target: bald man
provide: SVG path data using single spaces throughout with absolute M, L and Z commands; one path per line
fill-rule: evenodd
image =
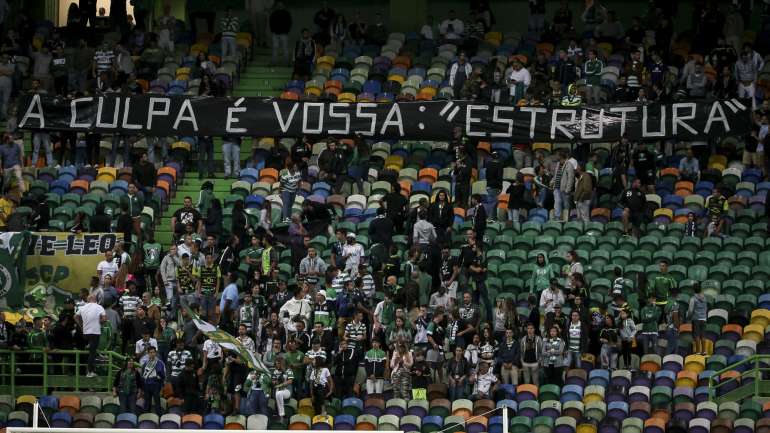
M 89 295 L 87 298 L 87 303 L 78 309 L 75 319 L 78 324 L 82 329 L 83 335 L 88 344 L 89 350 L 87 373 L 86 377 L 93 378 L 97 376 L 95 372 L 95 360 L 101 332 L 101 323 L 107 320 L 105 309 L 96 302 L 96 295 Z

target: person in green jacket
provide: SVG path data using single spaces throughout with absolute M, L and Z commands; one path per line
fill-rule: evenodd
M 552 269 L 549 265 L 548 259 L 544 253 L 538 253 L 536 260 L 536 266 L 532 273 L 529 285 L 529 293 L 534 293 L 539 294 L 550 286 L 550 281 L 555 275 Z
M 660 320 L 661 314 L 659 309 L 655 304 L 655 295 L 649 295 L 647 304 L 640 310 L 641 332 L 640 336 L 641 342 L 641 347 L 643 354 L 656 353 Z
M 677 282 L 668 271 L 668 262 L 662 259 L 659 263 L 659 274 L 655 276 L 652 282 L 652 292 L 655 297 L 655 304 L 662 310 L 666 305 L 670 295 L 678 286 Z
M 145 284 L 148 290 L 156 286 L 156 275 L 160 265 L 162 246 L 155 240 L 153 231 L 147 231 L 147 240 L 142 245 L 143 255 L 143 259 L 142 263 L 145 280 Z M 171 299 L 167 299 L 166 302 L 169 303 Z
M 590 104 L 596 104 L 600 103 L 601 87 L 600 85 L 602 70 L 604 66 L 603 62 L 597 58 L 597 54 L 596 50 L 592 49 L 588 51 L 588 57 L 583 66 L 583 70 L 586 81 L 586 86 L 585 90 L 587 102 Z

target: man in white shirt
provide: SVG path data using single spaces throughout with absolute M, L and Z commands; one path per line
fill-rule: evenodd
M 440 26 L 440 32 L 444 39 L 451 40 L 455 40 L 463 38 L 464 29 L 464 25 L 462 21 L 457 18 L 454 10 L 448 10 L 448 18 L 443 21 Z
M 208 338 L 204 343 L 202 349 L 204 356 L 202 369 L 203 368 L 204 372 L 207 369 L 208 363 L 214 360 L 222 361 L 222 349 L 220 345 L 216 342 Z
M 306 297 L 308 290 L 308 286 L 305 282 L 295 293 L 294 297 L 285 302 L 279 311 L 279 317 L 287 331 L 296 332 L 296 328 L 294 318 L 299 316 L 305 324 L 306 328 L 309 327 L 311 316 L 313 309 L 309 301 Z
M 102 306 L 97 303 L 94 295 L 89 295 L 87 299 L 87 303 L 78 310 L 75 316 L 76 322 L 81 326 L 83 335 L 88 344 L 89 350 L 87 373 L 86 377 L 93 378 L 97 376 L 95 372 L 95 359 L 101 333 L 101 323 L 107 320 L 106 312 Z
M 343 257 L 346 258 L 344 272 L 349 274 L 351 279 L 357 278 L 359 265 L 361 263 L 365 253 L 362 245 L 356 242 L 356 234 L 351 232 L 346 235 L 347 241 L 343 248 Z
M 558 281 L 555 277 L 550 280 L 550 287 L 542 292 L 540 299 L 540 306 L 544 311 L 545 314 L 553 312 L 555 306 L 564 304 L 565 300 L 564 295 L 558 285 Z
M 99 282 L 103 287 L 104 281 L 104 277 L 109 274 L 114 280 L 116 275 L 118 272 L 118 266 L 113 257 L 113 250 L 109 250 L 105 252 L 105 260 L 101 261 L 97 266 L 97 274 L 99 278 Z
M 135 347 L 135 354 L 138 360 L 140 365 L 145 363 L 147 361 L 148 357 L 147 353 L 150 347 L 154 347 L 157 351 L 158 345 L 156 338 L 151 338 L 151 334 L 149 330 L 145 329 L 142 334 L 142 338 L 136 342 Z
M 527 88 L 531 82 L 531 76 L 528 70 L 524 68 L 520 61 L 514 60 L 512 67 L 511 75 L 509 76 L 511 103 L 515 104 L 519 99 L 523 98 Z

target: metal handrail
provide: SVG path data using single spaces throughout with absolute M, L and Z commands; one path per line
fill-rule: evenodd
M 721 387 L 749 376 L 756 378 L 753 383 L 754 387 L 754 396 L 760 396 L 760 380 L 762 371 L 770 371 L 770 367 L 761 367 L 760 364 L 762 361 L 766 361 L 766 365 L 770 365 L 770 355 L 760 355 L 754 354 L 742 360 L 727 366 L 720 370 L 715 372 L 709 378 L 709 396 L 712 401 L 717 395 L 717 390 Z M 752 368 L 745 371 L 741 371 L 738 376 L 722 381 L 718 379 L 725 373 L 729 371 L 737 371 L 738 368 L 747 364 L 753 364 Z
M 0 388 L 5 393 L 11 394 L 15 398 L 22 394 L 31 394 L 42 395 L 51 390 L 64 389 L 77 392 L 84 391 L 110 391 L 117 372 L 121 369 L 125 362 L 126 356 L 112 351 L 99 351 L 97 363 L 98 376 L 94 378 L 87 378 L 84 372 L 89 352 L 82 350 L 39 349 L 25 350 L 0 349 Z

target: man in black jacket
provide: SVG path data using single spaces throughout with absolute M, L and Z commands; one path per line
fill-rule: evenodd
M 384 198 L 387 215 L 393 222 L 396 233 L 403 233 L 404 224 L 407 218 L 407 211 L 408 201 L 401 193 L 401 188 L 399 183 L 395 182 L 392 185 L 392 191 L 386 194 Z
M 472 226 L 476 236 L 476 240 L 478 244 L 481 244 L 486 230 L 487 222 L 487 215 L 485 207 L 483 205 L 483 201 L 481 195 L 477 194 L 474 194 L 471 199 L 471 204 L 474 210 L 472 218 Z
M 486 164 L 486 171 L 487 193 L 489 197 L 493 199 L 486 213 L 493 219 L 496 219 L 497 211 L 498 197 L 502 189 L 503 167 L 503 161 L 501 161 L 499 153 L 495 151 L 491 152 L 491 157 Z
M 290 13 L 284 6 L 283 2 L 278 1 L 269 18 L 269 25 L 272 36 L 272 49 L 271 62 L 273 65 L 277 64 L 279 45 L 282 50 L 283 64 L 285 65 L 289 63 L 288 33 L 290 33 L 292 25 L 292 17 Z
M 194 367 L 196 362 L 192 359 L 187 359 L 185 366 L 179 377 L 175 391 L 175 394 L 183 397 L 183 404 L 182 408 L 184 413 L 197 413 L 199 409 L 198 406 L 198 402 L 200 399 L 200 387 L 198 377 Z
M 335 377 L 338 378 L 338 382 L 335 382 L 335 388 L 338 398 L 344 398 L 353 394 L 355 380 L 361 356 L 361 351 L 354 346 L 349 346 L 346 340 L 342 339 L 340 343 L 338 353 L 335 360 L 336 369 L 335 370 Z

